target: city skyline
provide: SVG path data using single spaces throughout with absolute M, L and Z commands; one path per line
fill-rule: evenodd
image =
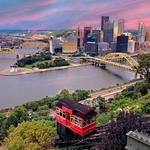
M 138 29 L 138 22 L 144 22 L 146 28 L 150 28 L 150 8 L 149 10 L 150 0 L 136 0 L 132 1 L 128 0 L 89 0 L 76 0 L 76 3 L 72 0 L 29 0 L 22 2 L 22 0 L 15 0 L 11 1 L 7 0 L 0 0 L 0 29 L 30 29 L 28 30 L 37 29 L 50 29 L 71 28 L 75 28 L 79 26 L 84 27 L 82 26 L 87 26 L 100 27 L 101 20 L 101 16 L 106 15 L 110 16 L 114 19 L 118 19 L 120 18 L 125 19 L 125 29 Z

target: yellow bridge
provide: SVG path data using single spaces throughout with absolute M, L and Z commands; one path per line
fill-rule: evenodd
M 96 65 L 98 64 L 99 65 L 105 65 L 107 64 L 117 67 L 127 70 L 131 71 L 136 72 L 138 65 L 139 65 L 138 62 L 129 55 L 126 53 L 110 53 L 104 56 L 99 58 L 89 57 L 86 58 L 87 61 L 92 63 Z

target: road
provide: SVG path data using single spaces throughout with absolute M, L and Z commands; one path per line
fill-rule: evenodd
M 106 102 L 107 101 L 111 98 L 115 98 L 113 97 L 115 96 L 123 91 L 123 90 L 132 85 L 134 85 L 138 82 L 141 82 L 141 80 L 134 80 L 136 81 L 131 81 L 131 82 L 118 85 L 105 89 L 99 90 L 91 93 L 90 98 L 87 99 L 80 102 L 80 103 L 92 106 L 95 105 L 93 104 L 94 102 L 93 98 L 94 99 L 95 99 L 100 96 L 104 98 L 105 98 Z

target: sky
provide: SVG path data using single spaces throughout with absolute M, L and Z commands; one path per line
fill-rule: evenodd
M 0 0 L 0 29 L 26 29 L 30 30 L 35 29 L 33 30 L 44 29 L 52 29 L 73 28 L 87 26 L 100 27 L 101 15 L 107 15 L 111 16 L 112 20 L 121 18 L 125 20 L 125 29 L 137 29 L 138 22 L 144 22 L 147 28 L 150 28 L 150 0 Z

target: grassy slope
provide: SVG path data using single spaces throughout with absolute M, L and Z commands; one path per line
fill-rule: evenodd
M 133 109 L 140 113 L 141 111 L 142 103 L 145 102 L 149 101 L 150 99 L 150 91 L 148 94 L 137 99 L 129 98 L 130 97 L 125 97 L 122 95 L 117 96 L 113 102 L 107 104 L 108 110 L 105 112 L 99 113 L 97 116 L 97 125 L 101 125 L 107 123 L 110 119 L 115 117 L 117 114 L 117 113 L 120 109 L 129 110 Z

